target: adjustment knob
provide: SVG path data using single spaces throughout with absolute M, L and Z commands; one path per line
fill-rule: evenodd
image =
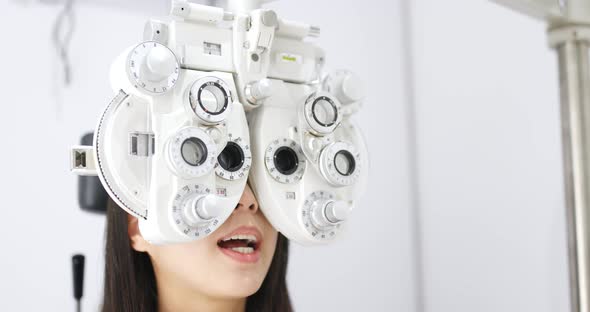
M 342 71 L 337 71 L 328 75 L 324 81 L 324 89 L 332 93 L 342 104 L 346 104 L 362 100 L 364 96 L 364 88 L 360 77 L 354 73 L 346 70 L 340 70 Z
M 147 41 L 133 48 L 129 54 L 127 62 L 127 70 L 128 76 L 135 87 L 145 92 L 152 94 L 161 94 L 173 88 L 179 76 L 180 67 L 175 55 L 169 48 L 155 41 Z
M 177 64 L 175 56 L 166 48 L 163 46 L 159 45 L 154 47 L 148 51 L 146 56 L 144 69 L 141 74 L 145 76 L 147 81 L 156 82 L 160 82 L 166 79 L 175 72 Z
M 277 14 L 272 10 L 263 10 L 261 14 L 261 20 L 264 25 L 268 27 L 277 27 L 279 23 L 278 20 Z
M 251 104 L 256 105 L 260 104 L 267 98 L 271 95 L 272 91 L 272 85 L 270 80 L 265 78 L 258 81 L 249 83 L 246 87 L 245 92 L 247 99 Z
M 187 224 L 194 227 L 207 222 L 212 219 L 218 216 L 222 213 L 220 206 L 217 202 L 216 196 L 211 194 L 207 195 L 196 195 L 192 198 L 188 200 L 184 208 L 183 212 L 183 216 Z
M 348 216 L 350 212 L 350 207 L 346 202 L 337 200 L 331 200 L 321 199 L 323 200 L 318 200 L 312 204 L 312 221 L 317 228 L 324 229 L 333 226 L 348 219 Z
M 338 223 L 347 220 L 350 213 L 350 207 L 346 202 L 342 201 L 336 201 L 326 204 L 325 212 L 327 220 L 333 223 Z

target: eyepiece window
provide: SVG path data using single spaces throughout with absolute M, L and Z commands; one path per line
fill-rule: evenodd
M 337 152 L 334 158 L 334 166 L 338 172 L 340 174 L 344 176 L 350 176 L 355 170 L 356 164 L 355 160 L 353 156 L 349 151 L 345 150 L 341 150 Z
M 275 151 L 274 158 L 274 166 L 281 174 L 286 175 L 290 175 L 297 171 L 298 166 L 299 162 L 299 159 L 296 152 L 291 148 L 286 146 L 282 146 Z
M 226 170 L 230 172 L 235 172 L 241 169 L 244 163 L 245 157 L 244 152 L 240 146 L 234 142 L 228 142 L 224 149 L 218 157 L 218 162 L 221 167 Z
M 198 98 L 199 104 L 204 111 L 210 114 L 220 114 L 226 109 L 227 105 L 226 93 L 219 85 L 215 84 L 205 84 L 199 91 Z
M 268 174 L 279 183 L 289 184 L 296 183 L 302 179 L 304 175 L 306 167 L 306 157 L 298 143 L 291 139 L 285 138 L 278 138 L 270 142 L 270 143 L 266 149 L 264 159 Z
M 192 166 L 199 166 L 203 164 L 207 159 L 208 155 L 208 151 L 206 145 L 203 141 L 198 138 L 194 137 L 190 137 L 183 142 L 181 146 L 181 155 L 184 161 L 188 164 Z
M 329 127 L 335 124 L 337 120 L 338 116 L 338 111 L 336 106 L 332 100 L 325 96 L 323 96 L 316 99 L 312 106 L 313 117 L 317 123 L 325 127 Z

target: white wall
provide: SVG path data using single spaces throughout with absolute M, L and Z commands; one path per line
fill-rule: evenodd
M 3 240 L 0 274 L 0 311 L 73 311 L 70 257 L 76 251 L 87 255 L 84 311 L 96 311 L 101 295 L 104 218 L 78 211 L 75 188 L 76 178 L 68 173 L 68 147 L 77 142 L 81 133 L 94 127 L 97 116 L 112 96 L 108 80 L 108 71 L 111 60 L 126 47 L 140 40 L 147 12 L 104 6 L 83 6 L 77 10 L 77 26 L 70 50 L 72 59 L 74 84 L 68 88 L 56 88 L 54 59 L 49 39 L 57 8 L 37 5 L 30 1 L 28 6 L 22 6 L 13 1 L 0 5 L 2 12 L 0 23 L 5 44 L 0 51 L 0 63 L 5 74 L 0 79 L 4 97 L 2 113 L 0 117 L 0 140 L 4 147 L 0 157 L 3 215 L 0 219 L 0 233 Z M 368 100 L 359 120 L 366 133 L 371 151 L 371 180 L 368 193 L 355 212 L 348 237 L 343 241 L 327 248 L 304 248 L 293 246 L 288 279 L 297 311 L 413 311 L 413 264 L 410 232 L 404 111 L 398 20 L 398 1 L 361 3 L 357 1 L 339 1 L 337 8 L 331 3 L 310 0 L 292 1 L 285 0 L 272 5 L 281 15 L 321 26 L 323 35 L 319 41 L 328 53 L 328 68 L 346 67 L 358 72 L 367 83 Z
M 93 129 L 98 115 L 112 96 L 108 81 L 108 71 L 111 60 L 125 47 L 141 39 L 144 18 L 137 15 L 98 8 L 83 8 L 78 11 L 76 31 L 70 49 L 73 68 L 73 85 L 66 89 L 56 88 L 54 53 L 49 39 L 57 11 L 57 7 L 36 5 L 22 6 L 14 2 L 2 3 L 0 24 L 4 37 L 0 57 L 0 63 L 4 73 L 0 79 L 3 93 L 3 109 L 0 115 L 0 141 L 3 147 L 0 158 L 3 216 L 0 220 L 0 235 L 3 239 L 0 266 L 0 311 L 74 311 L 70 256 L 77 251 L 87 255 L 84 311 L 96 311 L 101 290 L 104 217 L 82 213 L 77 207 L 75 183 L 77 179 L 68 173 L 68 146 L 77 143 L 82 132 Z M 59 107 L 56 98 L 61 98 Z
M 423 303 L 427 312 L 568 311 L 569 305 L 567 282 L 565 215 L 563 194 L 556 57 L 546 46 L 545 26 L 484 0 L 412 0 L 416 81 L 417 141 L 421 207 L 423 270 L 424 282 Z

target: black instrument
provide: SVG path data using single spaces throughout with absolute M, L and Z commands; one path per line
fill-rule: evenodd
M 84 273 L 85 259 L 85 255 L 77 254 L 72 257 L 73 280 L 74 286 L 74 297 L 76 301 L 77 311 L 80 312 L 81 310 L 81 299 L 83 295 Z

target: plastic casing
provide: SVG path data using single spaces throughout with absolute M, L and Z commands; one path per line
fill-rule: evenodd
M 122 103 L 114 103 L 117 107 L 110 106 L 95 131 L 105 139 L 96 142 L 110 142 L 103 146 L 94 146 L 97 154 L 103 152 L 104 167 L 113 168 L 109 174 L 99 173 L 101 180 L 110 194 L 121 207 L 140 219 L 139 226 L 143 237 L 153 243 L 167 243 L 188 241 L 196 239 L 186 235 L 174 224 L 172 216 L 172 200 L 186 186 L 202 185 L 210 189 L 212 194 L 223 194 L 218 197 L 218 204 L 223 206 L 223 213 L 212 220 L 207 227 L 203 228 L 201 238 L 211 233 L 223 223 L 232 212 L 240 198 L 247 179 L 246 177 L 230 181 L 217 177 L 213 169 L 207 174 L 201 177 L 193 178 L 182 177 L 174 173 L 167 155 L 168 141 L 179 130 L 185 127 L 198 127 L 204 130 L 216 127 L 222 135 L 216 146 L 215 160 L 226 144 L 230 134 L 234 139 L 240 137 L 248 144 L 249 138 L 247 124 L 243 107 L 237 100 L 237 93 L 232 74 L 223 72 L 210 72 L 182 69 L 174 88 L 165 94 L 152 95 L 136 88 L 129 81 L 125 68 L 129 49 L 113 63 L 111 74 L 111 83 L 115 91 L 122 90 L 129 95 Z M 194 82 L 204 77 L 218 77 L 230 88 L 232 95 L 231 111 L 227 120 L 217 125 L 208 125 L 194 115 L 188 104 L 188 93 Z M 129 154 L 129 133 L 154 133 L 154 153 L 149 157 L 140 157 Z

